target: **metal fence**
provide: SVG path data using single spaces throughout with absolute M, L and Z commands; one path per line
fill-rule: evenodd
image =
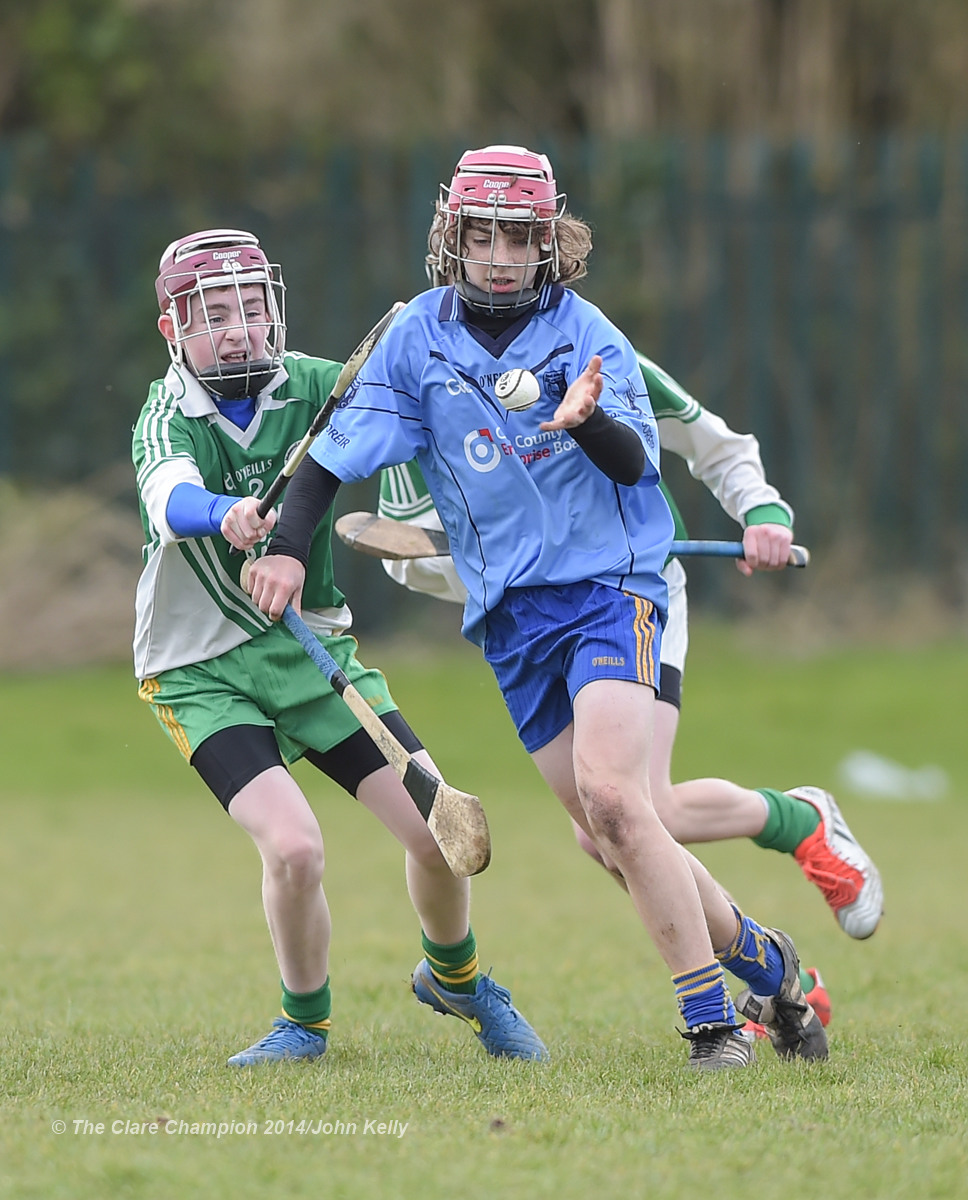
M 968 549 L 968 140 L 884 139 L 823 145 L 714 138 L 686 141 L 546 145 L 573 210 L 593 224 L 596 246 L 583 293 L 602 306 L 635 343 L 735 427 L 758 434 L 770 475 L 797 510 L 797 538 L 821 549 L 849 536 L 873 550 L 872 560 L 938 571 Z M 273 161 L 250 161 L 170 182 L 153 178 L 136 154 L 60 162 L 42 140 L 0 141 L 0 473 L 51 481 L 75 481 L 127 457 L 130 431 L 150 380 L 164 371 L 168 357 L 156 329 L 152 282 L 159 252 L 170 239 L 196 227 L 237 224 L 257 230 L 270 255 L 283 263 L 289 291 L 290 346 L 336 358 L 346 355 L 381 311 L 423 287 L 423 247 L 436 192 L 463 146 L 341 147 L 316 158 L 293 147 Z M 674 461 L 667 472 L 695 535 L 720 536 L 730 524 Z

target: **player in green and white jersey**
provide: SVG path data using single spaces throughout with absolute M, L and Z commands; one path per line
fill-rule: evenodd
M 234 819 L 252 838 L 263 859 L 262 897 L 282 982 L 282 1013 L 267 1036 L 228 1060 L 237 1067 L 290 1058 L 317 1058 L 325 1051 L 331 1015 L 329 970 L 330 914 L 322 887 L 323 842 L 316 816 L 286 766 L 302 756 L 371 810 L 405 847 L 408 890 L 421 923 L 422 947 L 441 989 L 443 1009 L 466 1019 L 490 1055 L 544 1059 L 547 1049 L 498 984 L 479 972 L 476 942 L 469 923 L 470 882 L 453 877 L 409 794 L 377 748 L 286 628 L 265 618 L 240 585 L 241 564 L 263 552 L 278 515 L 258 516 L 258 501 L 329 395 L 341 364 L 286 351 L 282 273 L 267 260 L 255 235 L 239 230 L 205 230 L 172 243 L 162 256 L 156 287 L 160 329 L 173 359 L 165 378 L 154 382 L 134 430 L 133 451 L 145 538 L 144 569 L 138 586 L 134 658 L 141 692 L 166 732 Z M 293 599 L 310 628 L 399 741 L 430 771 L 437 768 L 397 709 L 382 674 L 358 662 L 349 609 L 332 576 L 331 518 L 321 523 L 310 546 L 302 595 Z

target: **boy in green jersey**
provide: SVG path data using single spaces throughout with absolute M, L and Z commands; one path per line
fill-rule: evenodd
M 470 882 L 452 875 L 421 816 L 394 771 L 287 629 L 265 618 L 240 585 L 241 564 L 262 552 L 278 515 L 258 516 L 258 500 L 329 395 L 341 364 L 286 351 L 283 277 L 250 232 L 222 229 L 201 231 L 172 243 L 162 256 L 155 288 L 161 314 L 157 323 L 173 360 L 165 377 L 153 383 L 134 430 L 133 453 L 145 539 L 144 568 L 137 591 L 134 656 L 141 697 L 149 703 L 166 732 L 234 819 L 252 838 L 262 858 L 262 898 L 281 977 L 283 1010 L 265 1037 L 228 1060 L 235 1067 L 286 1059 L 317 1059 L 326 1049 L 331 1011 L 329 971 L 330 913 L 322 887 L 323 843 L 317 818 L 286 766 L 302 756 L 372 811 L 404 846 L 410 897 L 420 920 L 425 967 L 439 992 L 437 1010 L 466 1020 L 491 1055 L 531 1059 L 546 1058 L 545 1046 L 499 985 L 479 972 L 476 944 L 469 922 Z M 301 600 L 302 617 L 387 726 L 426 769 L 437 771 L 422 744 L 397 710 L 382 674 L 358 662 L 349 609 L 333 578 L 330 517 L 315 530 Z

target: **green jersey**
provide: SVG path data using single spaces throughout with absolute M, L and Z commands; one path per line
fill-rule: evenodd
M 730 428 L 722 418 L 706 409 L 663 369 L 639 352 L 637 357 L 657 422 L 661 449 L 683 458 L 691 474 L 711 491 L 726 513 L 741 525 L 772 523 L 793 526 L 793 511 L 774 487 L 767 482 L 756 439 L 753 435 L 738 433 Z M 666 489 L 666 495 L 676 521 L 676 538 L 684 538 L 686 533 L 676 506 Z
M 244 430 L 220 414 L 211 396 L 186 369 L 173 365 L 162 380 L 154 381 L 134 429 L 133 454 L 145 541 L 143 570 L 137 590 L 134 653 L 136 676 L 143 680 L 169 669 L 211 659 L 264 632 L 272 624 L 240 586 L 240 573 L 247 556 L 236 553 L 222 536 L 179 538 L 167 524 L 166 510 L 173 487 L 185 482 L 240 499 L 248 495 L 259 496 L 277 476 L 292 448 L 301 440 L 332 389 L 341 364 L 292 352 L 285 355 L 284 366 L 257 400 L 254 418 Z M 333 579 L 331 549 L 332 511 L 314 534 L 303 594 L 304 618 L 317 633 L 335 633 L 348 627 L 352 617 Z

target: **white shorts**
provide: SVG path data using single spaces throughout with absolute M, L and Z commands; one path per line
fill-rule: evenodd
M 687 579 L 685 571 L 680 561 L 674 558 L 663 568 L 662 575 L 668 586 L 668 612 L 667 621 L 663 631 L 660 652 L 660 663 L 674 668 L 683 674 L 688 647 L 688 610 L 686 588 Z

